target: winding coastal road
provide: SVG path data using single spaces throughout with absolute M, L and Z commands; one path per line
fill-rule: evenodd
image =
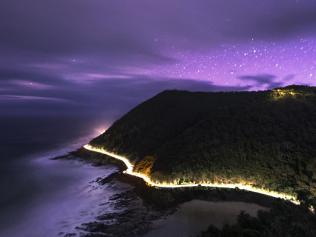
M 108 151 L 104 149 L 95 147 L 89 144 L 88 144 L 83 147 L 87 150 L 109 156 L 113 158 L 121 161 L 125 164 L 127 168 L 124 173 L 143 179 L 147 185 L 154 187 L 161 188 L 177 188 L 196 187 L 200 186 L 204 187 L 217 188 L 234 189 L 238 188 L 238 189 L 256 193 L 266 195 L 271 197 L 278 198 L 288 201 L 296 205 L 300 205 L 300 201 L 294 196 L 265 189 L 258 188 L 247 184 L 239 183 L 185 183 L 187 184 L 168 183 L 164 182 L 160 183 L 152 181 L 150 177 L 142 173 L 134 172 L 134 165 L 125 157 Z

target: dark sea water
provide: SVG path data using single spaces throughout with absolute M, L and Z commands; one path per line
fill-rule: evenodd
M 106 177 L 117 169 L 113 166 L 95 167 L 78 161 L 52 160 L 50 159 L 65 154 L 82 146 L 109 126 L 114 121 L 141 102 L 153 96 L 162 90 L 176 88 L 202 91 L 213 89 L 202 83 L 187 81 L 157 81 L 149 83 L 145 78 L 140 80 L 111 80 L 95 86 L 82 85 L 76 88 L 58 91 L 57 97 L 66 98 L 66 100 L 56 101 L 33 99 L 28 100 L 18 97 L 9 97 L 0 101 L 0 237 L 45 237 L 62 236 L 66 233 L 78 233 L 76 227 L 93 220 L 100 214 L 111 211 L 111 207 L 106 205 L 108 198 L 119 191 L 106 185 L 99 185 L 94 181 L 100 177 Z M 158 226 L 163 230 L 157 232 L 158 237 L 171 227 L 166 223 Z M 174 222 L 176 227 L 181 221 L 182 215 L 179 222 Z M 199 214 L 195 220 L 199 222 Z M 150 236 L 156 235 L 154 231 Z M 192 235 L 188 231 L 187 236 Z M 46 96 L 42 92 L 41 96 Z M 197 214 L 200 209 L 196 209 Z
M 114 211 L 108 199 L 115 194 L 124 191 L 124 187 L 119 186 L 114 188 L 110 185 L 100 185 L 95 181 L 100 177 L 106 177 L 118 169 L 112 166 L 95 167 L 80 161 L 72 160 L 52 160 L 51 158 L 58 157 L 76 149 L 87 143 L 90 139 L 98 135 L 106 126 L 104 121 L 96 122 L 92 120 L 73 118 L 24 117 L 1 118 L 0 129 L 1 133 L 0 140 L 1 148 L 0 185 L 1 189 L 0 202 L 0 236 L 11 237 L 49 237 L 64 236 L 68 233 L 73 233 L 79 236 L 82 231 L 75 228 L 84 223 L 93 222 L 98 215 Z M 196 235 L 201 231 L 207 229 L 208 225 L 212 224 L 220 228 L 224 224 L 235 222 L 237 214 L 243 210 L 253 215 L 262 207 L 255 204 L 239 202 L 215 202 L 194 201 L 181 205 L 178 211 L 166 219 L 153 223 L 153 229 L 145 237 L 176 236 L 187 237 Z
M 56 236 L 75 231 L 75 227 L 83 223 L 93 220 L 99 214 L 110 208 L 105 205 L 100 206 L 115 192 L 106 186 L 101 186 L 94 182 L 98 177 L 105 177 L 116 170 L 114 166 L 102 167 L 96 167 L 77 161 L 55 160 L 50 159 L 78 148 L 98 134 L 98 129 L 102 129 L 102 123 L 98 126 L 85 120 L 65 118 L 61 119 L 40 117 L 13 118 L 1 118 L 0 128 L 1 134 L 0 138 L 1 150 L 0 181 L 1 192 L 0 199 L 0 236 L 12 237 L 29 236 L 35 237 Z
M 55 161 L 49 159 L 76 149 L 85 144 L 125 113 L 136 105 L 163 90 L 170 88 L 204 90 L 206 84 L 187 81 L 156 81 L 149 83 L 147 78 L 133 80 L 108 80 L 93 84 L 80 84 L 73 86 L 54 87 L 54 90 L 31 90 L 19 88 L 13 91 L 3 93 L 22 95 L 22 97 L 16 96 L 2 96 L 0 102 L 0 236 L 13 237 L 31 237 L 56 236 L 60 232 L 72 232 L 75 226 L 93 219 L 100 212 L 109 207 L 102 205 L 114 191 L 106 186 L 101 187 L 95 184 L 94 180 L 101 176 L 106 176 L 115 170 L 114 166 L 99 168 L 78 162 L 61 160 Z M 36 97 L 24 97 L 24 95 L 32 95 Z M 51 101 L 50 97 L 57 98 Z

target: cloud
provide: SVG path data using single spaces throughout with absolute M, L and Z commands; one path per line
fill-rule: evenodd
M 21 72 L 17 71 L 13 73 L 10 71 L 0 71 L 0 78 L 6 76 L 11 78 L 1 81 L 1 87 L 10 89 L 0 91 L 1 103 L 1 114 L 17 114 L 21 113 L 26 114 L 56 115 L 81 116 L 117 118 L 124 113 L 143 101 L 166 89 L 175 89 L 197 91 L 218 91 L 241 90 L 249 89 L 249 87 L 218 86 L 208 82 L 185 79 L 156 77 L 133 75 L 131 73 L 129 78 L 108 78 L 105 80 L 97 80 L 90 84 L 80 83 L 65 80 L 58 74 L 47 76 L 32 70 L 28 71 L 24 68 Z M 22 80 L 29 80 L 40 81 L 45 85 L 55 85 L 48 88 L 46 87 L 39 89 L 12 83 L 12 78 L 20 78 Z
M 226 78 L 221 78 L 221 72 L 226 70 L 231 55 L 226 55 L 221 51 L 217 52 L 224 57 L 210 59 L 211 50 L 220 48 L 224 44 L 236 45 L 241 43 L 246 45 L 251 37 L 255 36 L 260 40 L 275 40 L 276 36 L 280 38 L 290 38 L 292 34 L 312 34 L 316 21 L 315 17 L 316 1 L 274 0 L 221 0 L 207 1 L 167 0 L 155 1 L 141 0 L 137 1 L 115 0 L 76 0 L 58 1 L 36 0 L 0 0 L 0 7 L 0 46 L 0 94 L 15 96 L 19 98 L 57 98 L 75 103 L 73 110 L 69 110 L 69 104 L 54 106 L 42 106 L 43 113 L 62 111 L 66 113 L 78 113 L 82 111 L 94 113 L 104 107 L 117 112 L 130 108 L 141 101 L 164 89 L 211 90 L 250 90 L 251 84 L 269 88 L 282 85 L 284 80 L 290 80 L 291 78 L 278 79 L 274 72 L 270 75 L 258 74 L 241 76 L 239 79 L 245 82 L 238 87 L 233 85 L 227 79 L 227 86 L 220 86 L 206 82 L 198 82 L 190 79 L 190 72 L 186 74 L 182 63 L 189 57 L 188 65 L 193 73 L 204 66 L 211 75 L 205 74 L 205 79 L 217 77 L 217 83 L 226 84 Z M 206 56 L 201 62 L 196 60 L 192 51 L 201 52 Z M 3 111 L 18 110 L 22 107 L 16 104 L 17 108 L 12 108 L 8 105 Z M 210 61 L 216 64 L 214 68 L 208 67 Z M 173 75 L 174 68 L 179 69 Z M 169 65 L 170 71 L 166 70 Z
M 0 98 L 4 100 L 7 100 L 12 101 L 10 100 L 16 101 L 20 101 L 24 102 L 29 101 L 37 101 L 52 102 L 65 103 L 69 103 L 70 101 L 63 99 L 51 97 L 38 96 L 22 95 L 14 95 L 2 94 L 1 93 Z
M 278 87 L 282 87 L 284 84 L 285 83 L 279 80 L 278 80 L 277 76 L 270 74 L 260 74 L 256 75 L 247 75 L 239 76 L 238 78 L 244 81 L 251 82 L 249 83 L 254 83 L 256 87 L 270 89 Z M 290 75 L 285 78 L 290 79 L 294 76 Z
M 12 49 L 37 52 L 42 54 L 59 55 L 77 55 L 84 54 L 101 55 L 129 61 L 131 56 L 139 60 L 157 62 L 167 62 L 171 59 L 163 53 L 162 48 L 180 47 L 185 48 L 216 47 L 222 43 L 243 39 L 248 40 L 253 36 L 262 37 L 285 36 L 289 33 L 297 33 L 303 31 L 313 32 L 316 22 L 316 1 L 308 1 L 282 0 L 277 2 L 273 0 L 260 1 L 256 0 L 200 1 L 196 2 L 180 0 L 168 1 L 164 0 L 156 2 L 143 0 L 135 2 L 116 0 L 101 1 L 95 0 L 86 1 L 82 0 L 54 1 L 26 0 L 22 2 L 17 0 L 3 0 L 0 4 L 1 13 L 0 22 L 0 30 L 7 33 L 0 36 L 0 45 Z
M 285 39 L 289 38 L 293 36 L 295 37 L 300 36 L 302 37 L 306 35 L 315 35 L 316 19 L 316 1 L 310 1 L 309 3 L 302 6 L 297 3 L 295 7 L 288 9 L 289 8 L 284 9 L 284 8 L 279 11 L 274 12 L 272 11 L 264 17 L 259 18 L 255 21 L 251 21 L 248 28 L 244 28 L 244 31 L 241 31 L 241 34 L 252 34 L 254 38 L 261 39 Z M 281 8 L 280 6 L 275 8 Z

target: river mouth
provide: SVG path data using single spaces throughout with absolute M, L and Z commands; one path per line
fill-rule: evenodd
M 226 201 L 228 202 L 220 201 L 216 202 L 212 201 L 194 200 L 181 204 L 175 213 L 162 220 L 157 221 L 153 223 L 153 229 L 147 233 L 144 237 L 184 237 L 197 236 L 202 231 L 207 229 L 210 224 L 220 229 L 226 224 L 230 225 L 236 223 L 237 217 L 241 211 L 243 211 L 256 218 L 258 210 L 267 211 L 268 208 L 252 203 Z

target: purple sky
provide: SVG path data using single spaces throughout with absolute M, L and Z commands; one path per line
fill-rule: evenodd
M 135 1 L 109 0 L 0 0 L 0 105 L 7 114 L 18 114 L 26 111 L 52 113 L 56 110 L 67 113 L 69 107 L 77 108 L 78 113 L 84 108 L 91 112 L 99 109 L 101 105 L 115 116 L 117 106 L 126 109 L 164 89 L 213 90 L 257 90 L 292 84 L 316 85 L 316 0 L 199 0 L 195 1 L 179 0 L 139 0 Z

